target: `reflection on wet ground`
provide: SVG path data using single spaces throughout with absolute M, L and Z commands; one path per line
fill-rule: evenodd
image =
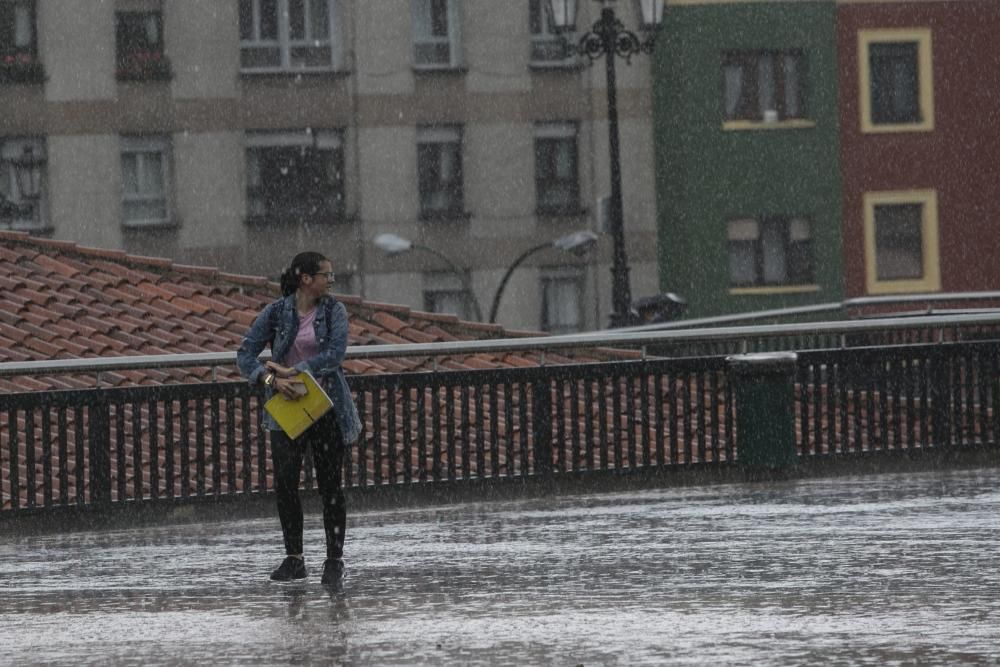
M 322 533 L 318 517 L 307 517 L 308 580 L 292 584 L 268 583 L 266 574 L 281 558 L 277 519 L 28 537 L 4 536 L 0 542 L 0 624 L 4 631 L 0 663 L 19 664 L 496 664 L 914 664 L 976 664 L 1000 662 L 1000 470 L 980 470 L 667 489 L 452 506 L 354 515 L 348 541 L 348 574 L 340 590 L 325 590 L 320 583 Z

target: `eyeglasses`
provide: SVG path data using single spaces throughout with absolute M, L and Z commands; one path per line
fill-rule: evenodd
M 317 276 L 323 276 L 329 284 L 335 282 L 335 274 L 332 272 L 318 272 L 310 275 Z

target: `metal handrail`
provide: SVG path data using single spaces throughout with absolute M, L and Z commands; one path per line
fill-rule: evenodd
M 623 332 L 665 330 L 746 322 L 781 317 L 791 317 L 821 313 L 847 311 L 847 309 L 900 304 L 982 301 L 1000 301 L 1000 291 L 977 292 L 935 293 L 907 295 L 894 295 L 855 297 L 841 301 L 731 314 L 724 315 L 664 322 L 616 329 Z M 933 308 L 927 308 L 926 315 L 933 315 Z
M 346 359 L 371 359 L 401 357 L 428 357 L 465 354 L 561 350 L 595 348 L 624 348 L 635 349 L 658 344 L 733 340 L 803 335 L 842 335 L 867 332 L 983 325 L 1000 325 L 1000 312 L 960 315 L 936 315 L 919 317 L 870 319 L 862 321 L 813 322 L 735 327 L 716 327 L 678 330 L 614 330 L 551 336 L 429 343 L 349 346 L 346 352 Z M 91 374 L 109 371 L 163 368 L 235 366 L 236 351 L 228 352 L 130 356 L 0 363 L 0 376 L 49 375 L 70 372 Z M 261 358 L 270 358 L 266 351 Z

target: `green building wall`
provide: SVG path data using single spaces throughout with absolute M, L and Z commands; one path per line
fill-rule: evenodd
M 682 294 L 689 301 L 688 318 L 843 300 L 840 185 L 835 2 L 822 2 L 727 3 L 669 5 L 653 61 L 654 126 L 661 289 Z M 804 49 L 806 61 L 805 105 L 813 127 L 723 130 L 722 52 L 729 50 L 786 49 Z M 813 291 L 734 294 L 729 285 L 727 222 L 731 219 L 763 215 L 803 215 L 810 219 L 816 287 Z

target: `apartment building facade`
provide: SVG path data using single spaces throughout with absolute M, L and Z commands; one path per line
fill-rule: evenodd
M 1000 89 L 1000 54 L 992 42 L 1000 27 L 1000 3 L 990 0 L 677 0 L 669 1 L 662 42 L 654 63 L 654 101 L 661 265 L 664 286 L 696 296 L 689 314 L 697 316 L 833 302 L 852 297 L 997 290 L 1000 274 L 992 241 L 1000 224 L 1000 202 L 994 192 L 1000 179 L 1000 134 L 996 129 L 996 99 Z
M 485 314 L 505 271 L 523 251 L 578 230 L 600 231 L 597 200 L 610 192 L 604 72 L 567 53 L 547 27 L 540 0 L 96 0 L 78 4 L 54 0 L 0 0 L 0 195 L 6 203 L 2 226 L 79 243 L 274 277 L 296 251 L 313 248 L 330 256 L 338 272 L 339 290 L 378 300 L 473 317 L 475 301 Z M 611 239 L 602 233 L 597 247 L 582 258 L 552 249 L 536 253 L 511 275 L 496 320 L 509 327 L 561 332 L 605 327 L 610 309 Z M 658 290 L 649 58 L 619 65 L 618 87 L 626 239 L 634 296 L 645 296 Z M 395 233 L 434 251 L 387 257 L 371 243 L 379 233 Z M 581 26 L 595 19 L 597 7 L 581 2 Z M 631 4 L 618 3 L 624 23 L 635 25 Z M 441 254 L 466 273 L 458 276 Z

